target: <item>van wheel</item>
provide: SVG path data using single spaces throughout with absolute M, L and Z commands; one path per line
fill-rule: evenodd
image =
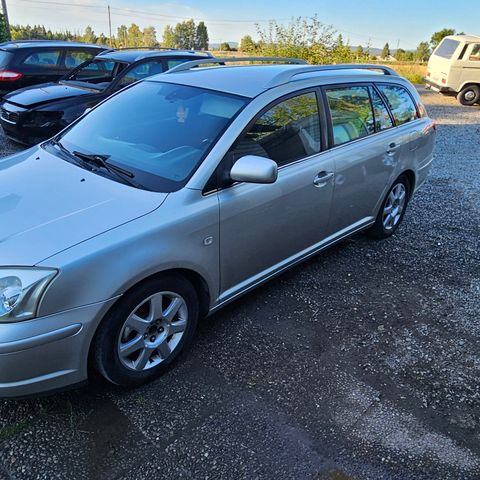
M 469 85 L 459 92 L 457 98 L 460 103 L 465 106 L 472 106 L 480 101 L 480 86 L 476 85 Z
M 92 359 L 95 367 L 109 382 L 126 387 L 134 387 L 155 379 L 165 372 L 172 363 L 193 338 L 199 315 L 198 298 L 194 287 L 183 277 L 175 275 L 167 275 L 148 280 L 124 295 L 104 318 L 95 336 L 92 347 Z
M 404 176 L 400 176 L 394 183 L 387 194 L 382 204 L 374 224 L 366 232 L 369 236 L 378 239 L 384 239 L 389 237 L 394 234 L 400 225 L 403 219 L 409 199 L 410 187 L 408 179 Z

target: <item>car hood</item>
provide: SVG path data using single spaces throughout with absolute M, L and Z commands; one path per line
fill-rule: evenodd
M 95 236 L 147 214 L 159 207 L 168 194 L 141 190 L 114 181 L 85 170 L 47 152 L 42 148 L 37 146 L 24 152 L 0 160 L 0 253 L 0 266 L 27 266 L 34 265 L 59 252 Z
M 59 100 L 88 95 L 94 95 L 99 93 L 99 91 L 95 89 L 84 88 L 73 85 L 62 84 L 58 83 L 48 83 L 20 89 L 4 96 L 5 101 L 24 107 L 29 108 Z

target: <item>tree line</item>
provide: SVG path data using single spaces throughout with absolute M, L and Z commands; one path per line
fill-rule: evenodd
M 321 22 L 316 16 L 310 18 L 296 17 L 287 25 L 272 21 L 266 27 L 256 26 L 258 40 L 254 41 L 250 35 L 246 35 L 240 40 L 239 50 L 245 54 L 265 56 L 283 56 L 303 58 L 313 64 L 330 63 L 360 63 L 378 59 L 385 60 L 395 60 L 401 62 L 426 62 L 435 48 L 445 36 L 456 34 L 455 29 L 445 28 L 433 34 L 430 40 L 421 42 L 413 52 L 399 48 L 392 52 L 387 42 L 380 55 L 372 55 L 370 43 L 353 48 L 334 28 Z M 35 39 L 79 41 L 107 45 L 113 48 L 132 47 L 160 47 L 187 49 L 207 50 L 209 46 L 208 28 L 204 22 L 197 23 L 193 19 L 164 27 L 161 40 L 157 39 L 157 32 L 154 26 L 148 26 L 142 29 L 135 23 L 119 26 L 111 39 L 101 33 L 97 35 L 90 25 L 82 32 L 62 31 L 53 31 L 42 25 L 10 25 L 11 40 Z M 0 14 L 0 41 L 8 40 L 3 15 Z M 233 50 L 227 42 L 220 44 L 220 50 L 226 51 Z

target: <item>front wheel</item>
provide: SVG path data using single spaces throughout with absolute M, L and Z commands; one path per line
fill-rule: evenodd
M 102 322 L 95 336 L 92 348 L 92 358 L 95 367 L 106 379 L 115 384 L 127 387 L 138 386 L 160 376 L 190 342 L 196 329 L 199 312 L 197 295 L 193 286 L 182 277 L 174 275 L 167 275 L 147 281 L 125 294 L 106 316 Z
M 476 85 L 469 85 L 460 91 L 457 98 L 460 103 L 465 106 L 472 106 L 480 102 L 480 86 Z
M 373 238 L 382 239 L 387 238 L 395 233 L 402 221 L 405 213 L 409 198 L 410 190 L 408 179 L 404 176 L 400 176 L 394 183 L 387 194 L 382 204 L 374 224 L 366 233 Z

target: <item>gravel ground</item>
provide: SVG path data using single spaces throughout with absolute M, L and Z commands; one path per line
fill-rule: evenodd
M 378 243 L 359 234 L 285 274 L 202 323 L 192 349 L 172 371 L 158 381 L 134 391 L 119 390 L 96 381 L 87 388 L 42 399 L 0 402 L 0 479 L 105 479 L 256 478 L 338 480 L 357 479 L 480 479 L 480 324 L 478 320 L 480 284 L 480 176 L 480 108 L 462 107 L 452 100 L 421 90 L 428 110 L 439 125 L 435 164 L 428 181 L 411 204 L 398 236 Z M 15 146 L 1 138 L 0 151 L 5 154 L 15 150 Z

